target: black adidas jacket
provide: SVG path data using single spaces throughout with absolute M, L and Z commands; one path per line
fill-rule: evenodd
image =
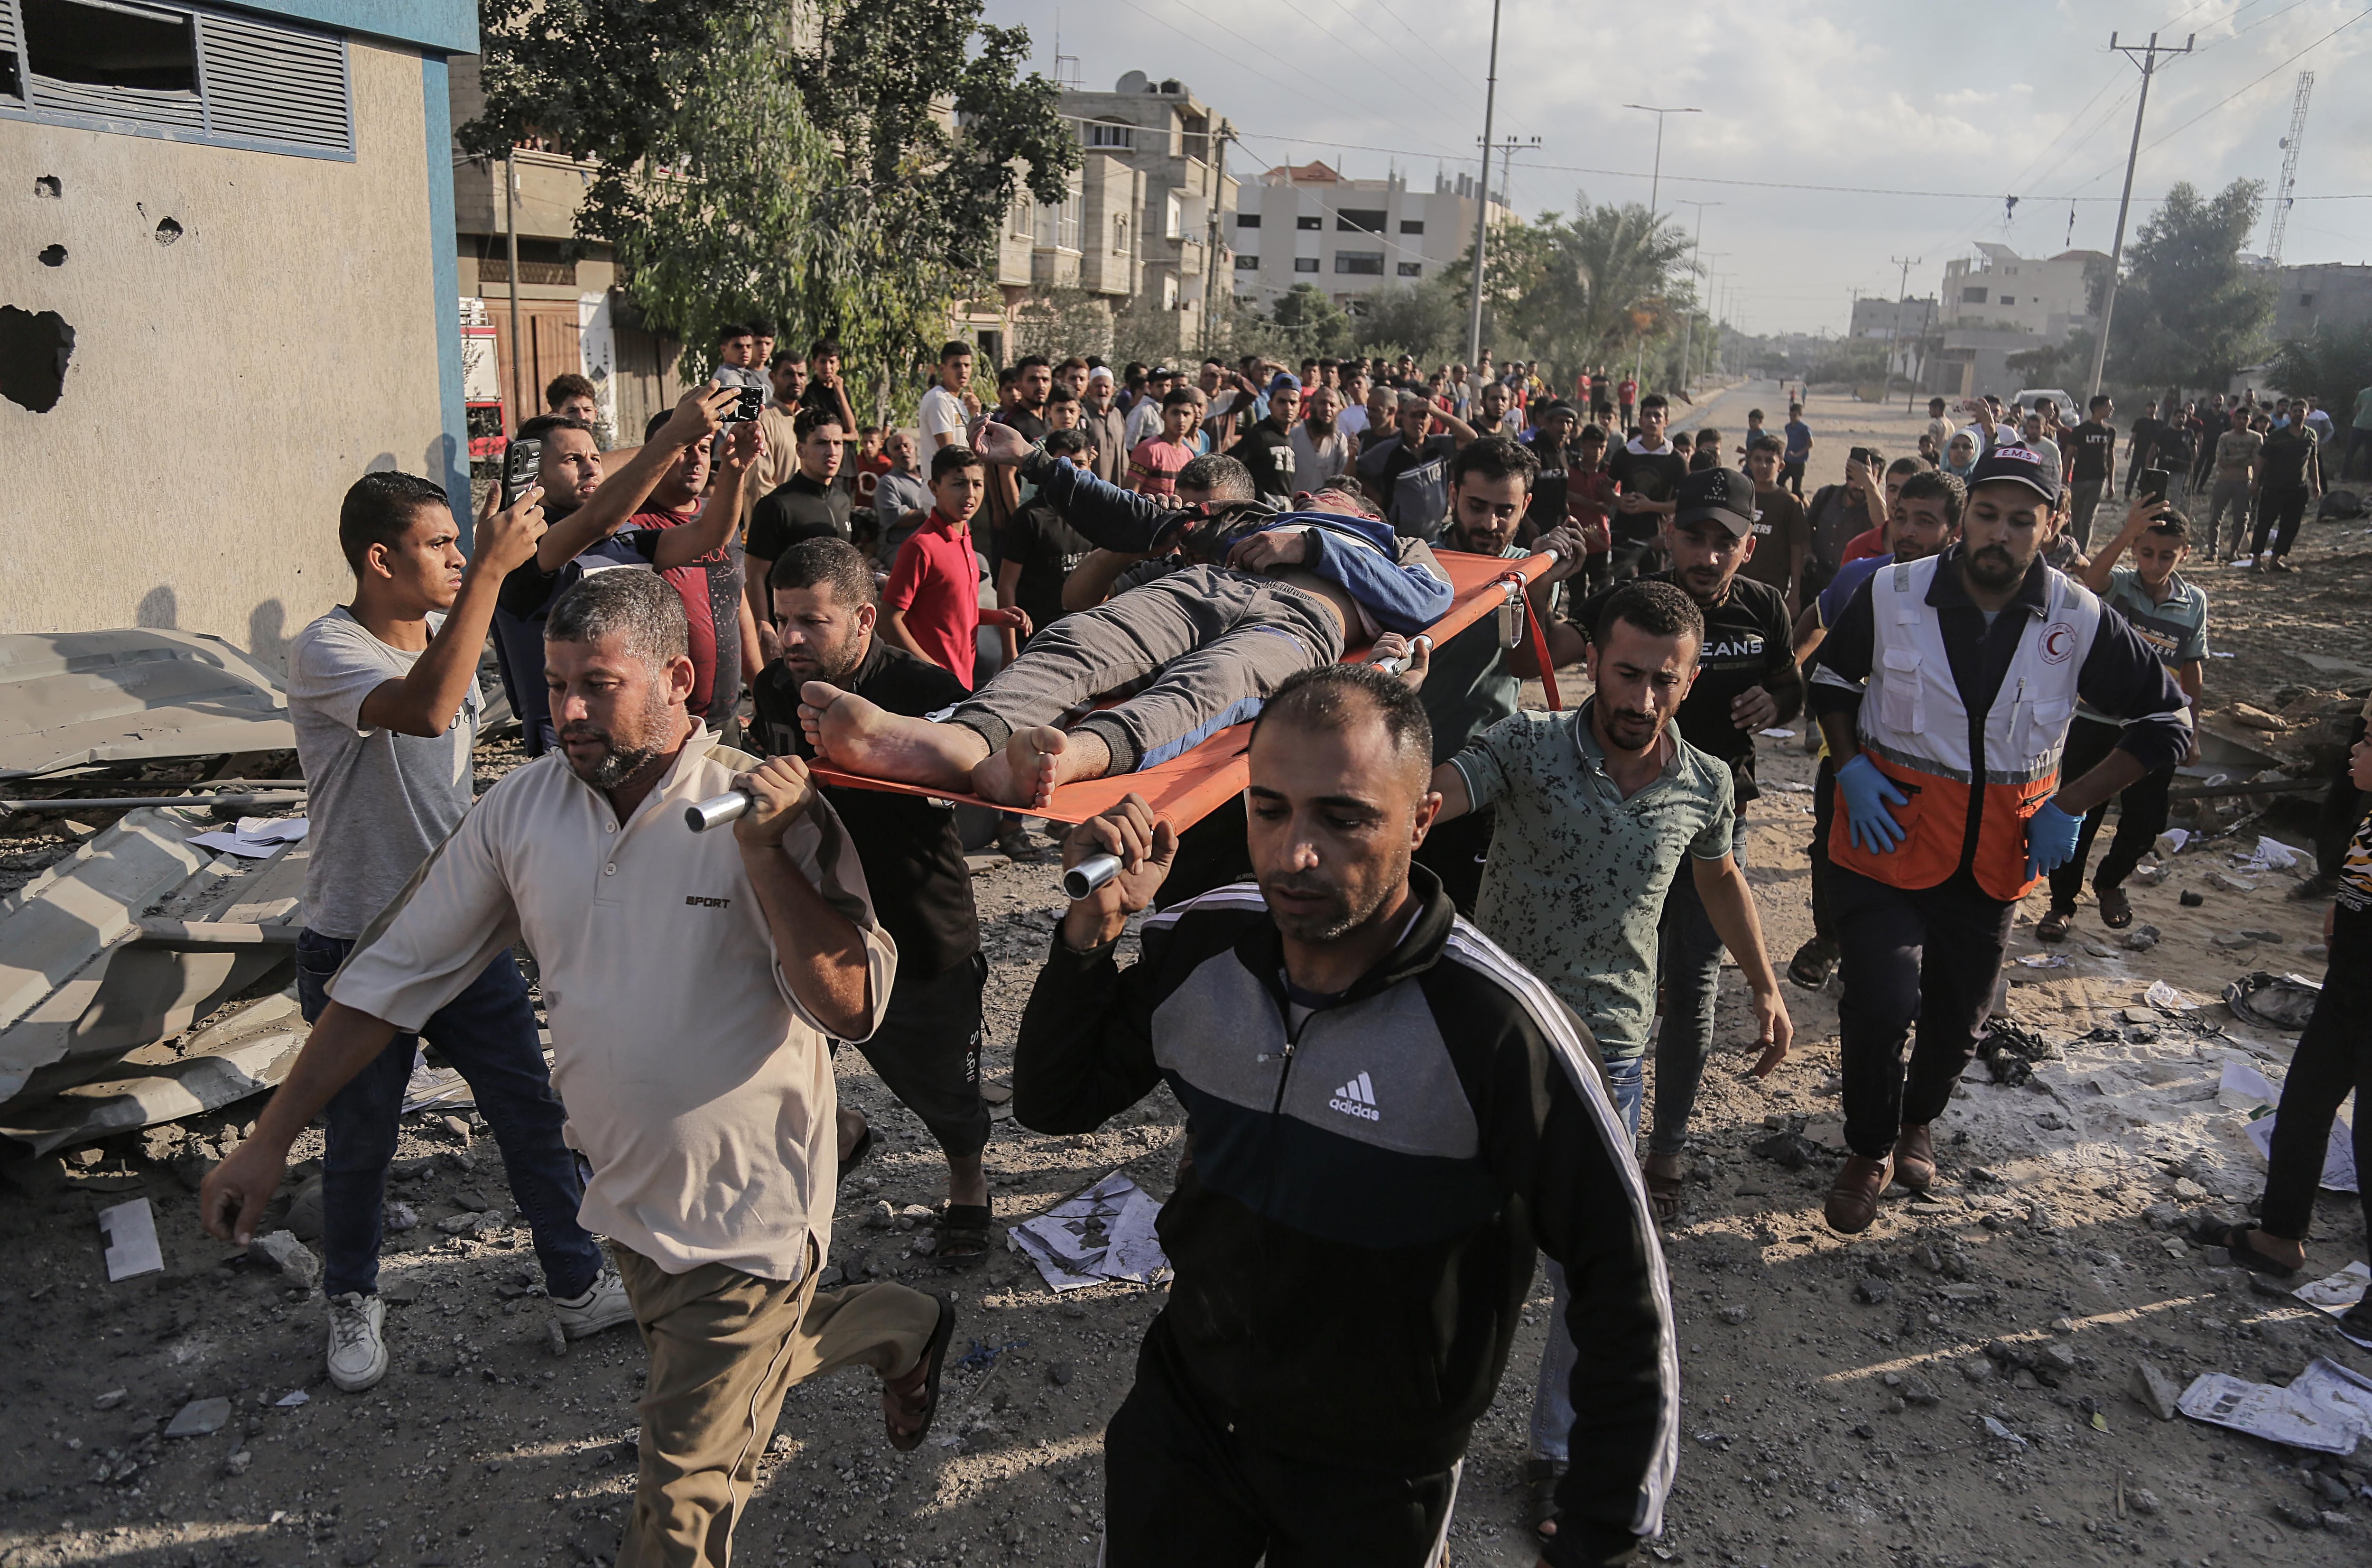
M 1042 1133 L 1088 1132 L 1167 1080 L 1189 1111 L 1188 1159 L 1157 1227 L 1176 1275 L 1169 1305 L 1148 1332 L 1217 1416 L 1266 1447 L 1414 1474 L 1456 1461 L 1499 1383 L 1539 1249 L 1565 1265 L 1578 1360 L 1571 1390 L 1576 1419 L 1552 1563 L 1623 1562 L 1640 1536 L 1656 1534 L 1677 1461 L 1679 1388 L 1668 1279 L 1642 1184 L 1584 1026 L 1539 981 L 1462 919 L 1422 866 L 1411 873 L 1424 907 L 1397 949 L 1337 1003 L 1288 1028 L 1281 941 L 1256 886 L 1224 888 L 1147 921 L 1140 962 L 1122 971 L 1111 947 L 1076 954 L 1056 938 L 1024 1015 L 1014 1066 L 1017 1119 Z

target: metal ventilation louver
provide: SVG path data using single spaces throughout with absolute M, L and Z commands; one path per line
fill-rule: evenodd
M 200 20 L 200 57 L 208 130 L 216 135 L 286 144 L 324 151 L 351 150 L 351 122 L 345 48 L 343 40 L 207 14 Z

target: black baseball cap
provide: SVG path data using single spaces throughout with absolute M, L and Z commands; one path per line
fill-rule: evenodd
M 1751 534 L 1755 511 L 1753 484 L 1744 474 L 1731 468 L 1715 467 L 1691 471 L 1679 482 L 1675 496 L 1677 507 L 1672 524 L 1676 528 L 1706 519 L 1721 523 L 1734 537 L 1742 538 Z
M 2026 485 L 2055 507 L 2061 497 L 2059 468 L 2032 448 L 2014 444 L 2002 444 L 1980 456 L 1968 477 L 1967 488 L 1971 492 L 1988 482 L 2009 482 Z

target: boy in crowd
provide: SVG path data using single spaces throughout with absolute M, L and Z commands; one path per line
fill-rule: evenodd
M 411 475 L 376 471 L 352 485 L 340 510 L 339 541 L 357 581 L 353 600 L 308 624 L 290 647 L 289 704 L 302 768 L 312 790 L 302 930 L 296 956 L 301 1014 L 311 1024 L 323 1014 L 327 984 L 367 928 L 459 823 L 473 803 L 471 759 L 480 716 L 476 668 L 505 575 L 530 560 L 545 528 L 538 486 L 498 513 L 490 494 L 466 563 L 443 488 Z M 386 1179 L 418 1042 L 424 1040 L 462 1074 L 499 1143 L 510 1188 L 530 1229 L 555 1314 L 572 1337 L 625 1321 L 631 1315 L 622 1284 L 576 1216 L 584 1191 L 538 1040 L 537 1021 L 523 977 L 506 949 L 414 1032 L 400 1033 L 327 1102 L 322 1187 L 329 1376 L 339 1389 L 357 1393 L 378 1383 L 390 1365 L 377 1281 Z
M 1777 437 L 1758 433 L 1751 436 L 1746 456 L 1746 471 L 1754 483 L 1754 520 L 1755 548 L 1741 569 L 1743 575 L 1775 588 L 1785 598 L 1791 620 L 1800 613 L 1804 570 L 1809 540 L 1808 517 L 1802 502 L 1783 486 L 1784 445 Z
M 1664 524 L 1673 515 L 1678 483 L 1687 472 L 1687 459 L 1665 436 L 1669 404 L 1661 394 L 1650 394 L 1637 408 L 1637 433 L 1612 455 L 1608 470 L 1615 488 L 1611 575 L 1617 583 L 1638 575 L 1652 566 Z
M 941 447 L 931 460 L 932 511 L 901 548 L 882 597 L 881 634 L 890 645 L 948 671 L 969 691 L 973 685 L 979 611 L 980 566 L 969 526 L 987 495 L 987 475 L 979 455 L 960 446 Z
M 2145 495 L 2130 509 L 2122 530 L 2094 556 L 2084 575 L 2085 586 L 2124 617 L 2172 673 L 2191 712 L 2192 737 L 2184 762 L 2197 757 L 2196 715 L 2208 645 L 2208 598 L 2178 570 L 2189 555 L 2187 521 L 2161 499 Z M 2167 826 L 2174 764 L 2149 772 L 2117 795 L 2121 825 L 2093 882 L 2103 924 L 2118 931 L 2132 925 L 2134 914 L 2122 884 Z M 2064 940 L 2073 923 L 2090 851 L 2109 811 L 2104 799 L 2086 814 L 2072 856 L 2050 874 L 2051 909 L 2037 926 L 2037 935 L 2046 943 Z M 2079 702 L 2062 761 L 2063 774 L 2080 777 L 2116 749 L 2122 727 Z M 2131 564 L 2118 563 L 2130 552 Z
M 1809 425 L 1803 420 L 1803 404 L 1791 401 L 1788 408 L 1788 419 L 1784 430 L 1785 447 L 1782 468 L 1783 481 L 1793 494 L 1801 499 L 1803 495 L 1803 481 L 1813 444 L 1813 437 Z
M 1158 496 L 1175 495 L 1177 475 L 1196 455 L 1189 438 L 1198 421 L 1200 403 L 1193 390 L 1179 387 L 1164 395 L 1161 401 L 1159 434 L 1140 442 L 1130 454 L 1129 487 L 1139 494 Z

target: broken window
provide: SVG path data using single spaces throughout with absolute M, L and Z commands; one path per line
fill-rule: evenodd
M 337 36 L 180 7 L 87 0 L 0 0 L 0 106 L 107 130 L 339 157 L 351 155 L 351 107 L 344 41 Z

